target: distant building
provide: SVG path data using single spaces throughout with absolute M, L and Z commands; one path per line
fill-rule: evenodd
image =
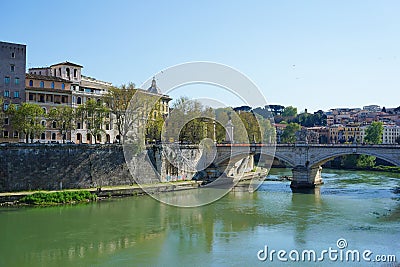
M 17 105 L 25 101 L 25 80 L 26 58 L 26 45 L 4 42 L 0 42 L 0 95 L 4 100 L 3 107 L 1 107 L 4 111 L 8 109 L 9 105 L 12 103 Z M 5 116 L 4 121 L 0 122 L 3 127 L 3 131 L 0 131 L 0 141 L 13 141 L 18 140 L 19 136 L 18 132 L 12 131 L 9 118 Z
M 317 126 L 313 127 L 309 127 L 307 128 L 307 132 L 312 132 L 317 133 L 318 140 L 315 140 L 313 141 L 314 143 L 325 144 L 329 143 L 329 127 L 321 126 Z
M 368 106 L 364 106 L 363 109 L 364 110 L 366 110 L 372 112 L 380 112 L 382 110 L 380 106 L 378 105 L 366 105 Z
M 340 125 L 332 125 L 329 129 L 329 143 L 335 144 L 338 143 L 359 143 L 362 141 L 361 138 L 360 126 L 356 125 L 346 125 L 348 126 Z

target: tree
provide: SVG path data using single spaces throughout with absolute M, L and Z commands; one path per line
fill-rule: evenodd
M 97 136 L 104 132 L 103 125 L 110 111 L 101 101 L 97 101 L 90 99 L 84 104 L 78 107 L 77 112 L 77 117 L 81 119 L 84 123 L 85 122 L 88 133 L 94 137 L 95 143 L 97 143 Z
M 19 106 L 12 104 L 10 105 L 6 113 L 9 114 L 11 121 L 12 127 L 19 132 L 24 133 L 26 142 L 27 144 L 29 141 L 29 136 L 32 139 L 37 135 L 41 133 L 45 130 L 45 126 L 41 125 L 41 121 L 44 117 L 44 110 L 40 106 L 36 104 L 27 103 L 23 103 Z
M 160 106 L 159 102 L 157 102 L 152 110 L 151 110 L 147 119 L 146 130 L 146 139 L 148 142 L 152 142 L 153 140 L 158 141 L 162 140 L 161 139 L 162 131 L 164 123 L 164 119 L 162 115 L 160 114 L 159 109 L 160 111 Z
M 206 130 L 212 126 L 212 121 L 215 116 L 213 110 L 205 107 L 198 101 L 189 99 L 186 97 L 180 97 L 172 104 L 172 111 L 167 119 L 167 125 L 164 136 L 164 140 L 168 141 L 171 140 L 192 143 L 198 143 L 206 137 L 213 138 L 210 131 Z
M 372 124 L 367 128 L 365 132 L 366 136 L 365 138 L 365 142 L 371 144 L 378 144 L 382 143 L 382 137 L 384 129 L 383 124 L 382 122 L 372 122 Z
M 271 121 L 263 117 L 259 116 L 257 116 L 259 123 L 262 136 L 262 142 L 265 143 L 275 143 L 276 141 L 276 129 L 271 123 Z
M 267 112 L 272 112 L 274 116 L 278 115 L 282 115 L 283 111 L 284 111 L 285 107 L 281 105 L 268 105 L 270 106 L 265 106 L 265 110 L 269 111 Z
M 282 117 L 287 118 L 293 118 L 297 116 L 297 108 L 292 106 L 287 106 L 289 107 L 285 107 L 283 113 L 282 112 Z
M 295 143 L 296 141 L 296 135 L 295 137 L 296 132 L 300 130 L 301 128 L 301 126 L 299 124 L 295 123 L 289 123 L 284 130 L 281 136 L 281 139 L 282 143 Z
M 115 121 L 115 125 L 118 132 L 120 139 L 118 140 L 123 142 L 126 136 L 129 127 L 125 127 L 125 123 L 130 123 L 125 119 L 127 119 L 126 112 L 128 108 L 130 102 L 133 96 L 137 91 L 134 83 L 130 83 L 127 85 L 122 85 L 119 87 L 112 87 L 108 88 L 108 94 L 105 98 L 105 102 L 110 110 L 111 113 L 114 114 Z
M 367 155 L 360 155 L 357 160 L 356 166 L 358 167 L 356 168 L 360 168 L 364 169 L 367 168 L 371 168 L 375 166 L 375 163 L 376 157 Z
M 52 108 L 47 115 L 47 118 L 51 121 L 56 122 L 56 127 L 62 136 L 63 138 L 63 142 L 64 144 L 68 133 L 69 132 L 71 132 L 75 127 L 75 111 L 76 110 L 71 107 L 67 106 L 61 106 L 63 107 Z

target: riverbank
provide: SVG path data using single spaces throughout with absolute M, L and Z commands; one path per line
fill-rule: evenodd
M 20 200 L 37 193 L 47 193 L 49 194 L 59 192 L 90 192 L 91 194 L 96 196 L 96 200 L 101 200 L 116 197 L 126 197 L 169 192 L 194 189 L 198 188 L 202 185 L 203 181 L 189 180 L 191 181 L 178 181 L 161 183 L 140 185 L 122 186 L 107 186 L 99 188 L 79 189 L 53 190 L 55 191 L 46 190 L 11 192 L 0 193 L 0 206 L 31 205 L 28 203 L 21 203 Z M 268 174 L 264 171 L 258 171 L 245 174 L 241 179 L 243 181 L 255 178 L 262 179 Z M 65 203 L 55 203 L 58 204 L 73 204 L 76 202 L 67 202 Z M 89 200 L 87 201 L 94 201 L 94 198 Z M 48 203 L 44 203 L 46 206 Z
M 87 191 L 96 196 L 100 200 L 113 197 L 120 197 L 137 196 L 146 194 L 151 193 L 158 193 L 194 189 L 200 187 L 200 183 L 193 181 L 175 181 L 177 182 L 162 183 L 142 185 L 122 186 L 111 186 L 98 188 L 80 189 L 69 189 L 65 190 L 45 191 L 47 190 L 34 191 L 12 192 L 0 193 L 0 206 L 6 206 L 17 205 L 22 204 L 18 201 L 26 197 L 32 195 L 36 193 L 44 193 L 67 192 L 82 192 Z

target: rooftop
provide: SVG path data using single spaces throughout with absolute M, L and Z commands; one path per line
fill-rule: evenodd
M 76 67 L 83 68 L 83 66 L 67 61 L 59 63 L 57 63 L 50 66 L 50 67 L 62 65 L 67 65 Z
M 72 82 L 58 77 L 50 76 L 39 75 L 35 74 L 31 74 L 27 73 L 26 75 L 26 79 L 34 79 L 39 80 L 54 81 L 59 82 L 72 83 Z

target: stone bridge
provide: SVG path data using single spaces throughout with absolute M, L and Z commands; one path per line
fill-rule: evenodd
M 343 145 L 320 145 L 298 144 L 288 144 L 270 145 L 252 144 L 248 145 L 242 144 L 217 144 L 217 154 L 214 160 L 214 166 L 225 168 L 230 165 L 233 165 L 228 162 L 234 162 L 252 155 L 259 154 L 261 155 L 259 163 L 263 164 L 263 160 L 271 164 L 273 158 L 277 158 L 292 167 L 293 179 L 291 186 L 293 188 L 308 188 L 323 183 L 321 177 L 322 165 L 328 161 L 340 156 L 354 154 L 360 154 L 374 156 L 384 160 L 395 165 L 400 166 L 400 145 L 359 145 L 355 144 Z

